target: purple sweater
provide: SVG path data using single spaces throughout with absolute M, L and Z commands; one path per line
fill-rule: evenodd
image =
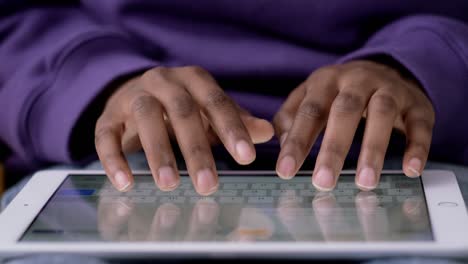
M 34 168 L 47 163 L 71 163 L 74 156 L 70 148 L 70 140 L 81 140 L 71 136 L 77 121 L 90 104 L 110 82 L 121 76 L 160 65 L 171 66 L 194 64 L 207 68 L 217 79 L 262 80 L 284 79 L 303 80 L 315 69 L 324 65 L 383 55 L 391 57 L 407 69 L 421 84 L 433 103 L 436 113 L 436 121 L 431 152 L 432 157 L 468 164 L 468 122 L 464 117 L 468 112 L 468 0 L 433 1 L 421 0 L 394 1 L 356 0 L 269 0 L 241 1 L 223 0 L 211 1 L 175 0 L 161 1 L 127 0 L 101 0 L 57 1 L 61 5 L 56 5 L 25 0 L 0 0 L 0 142 L 8 150 L 8 165 L 12 168 Z M 226 88 L 237 102 L 259 116 L 271 119 L 293 86 L 262 87 L 245 81 Z M 88 131 L 95 129 L 91 124 Z

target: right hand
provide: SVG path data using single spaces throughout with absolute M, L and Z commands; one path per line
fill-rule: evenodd
M 198 67 L 190 66 L 169 68 L 156 67 L 126 82 L 114 92 L 107 102 L 103 112 L 97 122 L 95 132 L 95 144 L 98 155 L 109 178 L 115 187 L 121 191 L 128 191 L 133 186 L 133 176 L 123 153 L 143 148 L 156 184 L 162 190 L 169 191 L 175 189 L 180 181 L 175 159 L 171 146 L 170 140 L 172 133 L 180 148 L 195 188 L 199 194 L 208 195 L 217 190 L 218 179 L 210 144 L 217 137 L 239 164 L 250 164 L 256 156 L 253 144 L 265 142 L 271 139 L 274 133 L 272 125 L 268 121 L 254 117 L 240 107 L 227 96 L 208 72 Z

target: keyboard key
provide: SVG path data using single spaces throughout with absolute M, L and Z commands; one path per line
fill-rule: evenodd
M 332 192 L 335 196 L 346 195 L 354 195 L 355 190 L 351 189 L 336 189 Z
M 308 197 L 312 197 L 316 195 L 314 194 L 318 193 L 313 189 L 308 189 L 306 190 L 300 190 L 300 196 Z
M 283 197 L 279 197 L 278 202 L 281 203 L 303 203 L 304 199 L 303 197 L 295 196 L 281 196 Z
M 157 189 L 157 188 L 154 182 L 142 182 L 144 183 L 139 183 L 136 185 L 137 189 L 149 189 L 153 190 Z
M 390 187 L 390 182 L 381 182 L 378 184 L 378 188 L 381 189 L 389 189 Z
M 184 203 L 186 199 L 186 197 L 182 196 L 163 196 L 165 197 L 161 197 L 160 202 L 163 203 Z
M 266 190 L 244 190 L 242 193 L 243 196 L 266 196 L 267 193 Z
M 219 202 L 223 204 L 238 204 L 243 203 L 245 198 L 243 197 L 220 197 Z
M 123 194 L 123 193 L 119 191 L 114 188 L 115 189 L 103 189 L 99 191 L 99 195 L 102 196 L 119 196 Z
M 222 189 L 224 190 L 219 190 L 213 195 L 220 196 L 237 196 L 238 194 L 238 190 L 226 190 Z
M 394 196 L 403 195 L 411 195 L 413 194 L 412 189 L 400 189 L 402 188 L 395 189 L 391 188 L 393 189 L 388 189 L 387 191 L 388 195 L 396 195 Z
M 191 183 L 183 183 L 179 185 L 178 188 L 183 190 L 192 189 L 193 189 L 193 184 Z
M 256 197 L 249 197 L 248 199 L 248 203 L 273 203 L 273 197 L 262 196 L 258 196 Z
M 276 188 L 276 184 L 274 183 L 254 183 L 253 185 L 252 183 L 251 189 L 274 189 Z
M 248 188 L 248 184 L 246 183 L 225 183 L 222 187 L 222 189 L 246 189 Z
M 131 198 L 131 201 L 135 203 L 155 203 L 157 199 L 157 197 L 153 196 L 136 196 Z
M 199 194 L 194 190 L 187 190 L 184 192 L 184 196 L 198 196 Z
M 155 193 L 156 196 L 172 196 L 181 195 L 182 191 L 180 190 L 175 190 L 167 192 L 168 191 L 164 192 L 166 191 L 157 190 Z
M 288 190 L 285 189 L 281 190 L 272 190 L 271 192 L 271 196 L 275 197 L 280 196 L 296 196 L 297 194 L 296 190 Z
M 336 197 L 337 202 L 340 203 L 353 203 L 355 202 L 355 198 L 356 197 L 347 195 L 345 196 L 340 196 Z
M 377 200 L 378 198 L 379 203 L 391 203 L 393 202 L 393 198 L 392 196 L 384 195 L 377 195 Z
M 133 189 L 125 193 L 127 197 L 128 196 L 150 196 L 153 191 L 154 190 L 146 189 Z
M 280 184 L 280 189 L 304 189 L 305 185 L 302 183 L 282 183 L 284 184 Z
M 356 184 L 355 186 L 354 182 L 338 182 L 337 187 L 337 189 L 356 189 Z
M 215 202 L 215 198 L 214 197 L 198 196 L 196 197 L 190 197 L 190 203 L 196 203 L 201 200 L 207 201 L 211 201 Z

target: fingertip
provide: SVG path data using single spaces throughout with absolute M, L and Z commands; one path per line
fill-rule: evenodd
M 259 144 L 264 143 L 269 141 L 273 138 L 274 134 L 274 129 L 271 123 L 267 120 L 250 116 L 248 116 L 250 117 L 244 120 L 247 122 L 244 122 L 247 129 L 249 135 L 251 139 L 254 144 Z
M 133 182 L 128 174 L 123 171 L 119 170 L 114 175 L 114 183 L 116 188 L 121 192 L 126 192 L 130 190 L 133 184 Z
M 256 156 L 255 148 L 245 140 L 241 140 L 236 143 L 236 144 L 235 148 L 237 156 L 238 163 L 242 165 L 246 165 L 251 163 L 255 160 Z
M 418 158 L 412 158 L 408 161 L 407 165 L 404 170 L 405 175 L 412 178 L 418 177 L 421 175 L 422 167 L 422 161 Z

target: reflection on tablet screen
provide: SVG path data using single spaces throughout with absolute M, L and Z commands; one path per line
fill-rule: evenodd
M 325 193 L 316 191 L 312 185 L 310 175 L 299 175 L 290 181 L 284 181 L 275 175 L 255 176 L 243 175 L 239 177 L 221 176 L 219 191 L 210 197 L 199 196 L 194 190 L 188 177 L 182 177 L 180 188 L 170 192 L 162 192 L 157 189 L 150 175 L 137 175 L 134 188 L 126 193 L 120 193 L 111 186 L 105 175 L 69 175 L 24 234 L 20 241 L 36 242 L 65 241 L 259 241 L 399 241 L 429 241 L 433 239 L 424 196 L 420 179 L 410 179 L 400 174 L 382 175 L 379 188 L 371 192 L 361 192 L 354 186 L 354 175 L 340 177 L 337 187 L 333 192 Z

